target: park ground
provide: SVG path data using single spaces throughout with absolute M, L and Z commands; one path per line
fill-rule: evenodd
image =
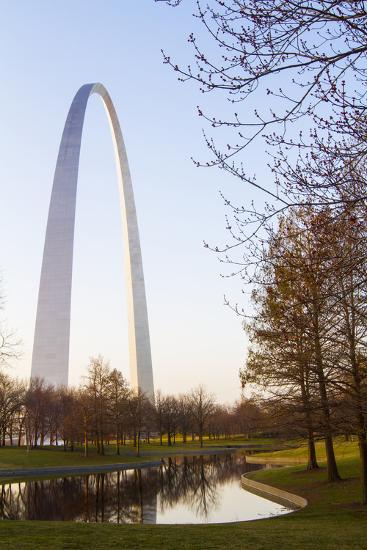
M 367 549 L 367 507 L 360 505 L 360 489 L 358 451 L 356 442 L 336 440 L 336 451 L 338 464 L 343 481 L 335 483 L 326 483 L 324 450 L 321 442 L 317 444 L 318 457 L 321 467 L 319 471 L 309 472 L 305 471 L 306 446 L 265 453 L 261 456 L 288 458 L 300 462 L 295 466 L 251 473 L 253 478 L 308 498 L 309 505 L 304 509 L 282 517 L 241 523 L 210 525 L 133 525 L 87 524 L 63 522 L 21 521 L 0 521 L 0 548 L 23 549 L 45 548 L 50 549 L 108 549 L 113 548 L 136 549 L 205 549 L 224 548 L 301 550 L 306 549 Z M 116 462 L 112 446 L 105 458 L 93 454 L 87 459 L 82 458 L 80 453 L 64 453 L 60 450 L 32 451 L 28 454 L 25 449 L 0 449 L 0 469 L 34 467 L 39 466 L 78 465 L 84 459 L 90 464 L 99 464 Z M 163 454 L 158 446 L 143 446 L 143 460 L 151 460 Z M 194 444 L 179 445 L 173 449 L 164 448 L 170 455 L 183 449 L 198 450 L 198 446 Z M 120 457 L 120 462 L 136 462 L 136 455 L 126 453 Z M 222 446 L 242 444 L 240 439 L 220 441 Z M 252 443 L 261 447 L 266 442 L 257 440 Z M 206 442 L 206 448 L 214 442 Z M 268 442 L 274 445 L 278 442 Z
M 105 445 L 105 455 L 97 454 L 95 447 L 90 445 L 87 458 L 83 454 L 83 450 L 78 448 L 71 452 L 70 450 L 64 451 L 62 446 L 47 446 L 43 448 L 28 450 L 24 447 L 11 446 L 0 447 L 0 476 L 2 470 L 7 469 L 70 466 L 96 465 L 142 461 L 148 461 L 161 456 L 168 456 L 189 451 L 201 452 L 198 439 L 184 443 L 178 438 L 176 443 L 171 447 L 164 438 L 162 447 L 157 439 L 152 439 L 150 444 L 142 443 L 140 447 L 140 456 L 138 456 L 135 448 L 130 444 L 120 446 L 120 456 L 116 455 L 116 448 L 114 444 Z M 209 449 L 244 446 L 259 450 L 282 446 L 283 443 L 271 438 L 257 438 L 247 439 L 240 436 L 230 439 L 212 439 L 204 438 L 204 451 Z

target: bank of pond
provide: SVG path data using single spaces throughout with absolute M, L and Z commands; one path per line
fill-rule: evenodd
M 158 466 L 76 476 L 65 476 L 58 478 L 3 483 L 0 488 L 0 519 L 5 520 L 34 520 L 92 522 L 162 524 L 185 524 L 218 523 L 245 521 L 276 516 L 289 513 L 291 509 L 245 490 L 241 484 L 241 475 L 246 472 L 264 468 L 266 465 L 248 464 L 244 456 L 239 454 L 191 456 L 167 458 Z

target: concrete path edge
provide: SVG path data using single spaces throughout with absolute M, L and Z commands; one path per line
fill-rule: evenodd
M 249 473 L 241 475 L 241 484 L 244 489 L 267 499 L 278 503 L 294 510 L 299 510 L 306 507 L 308 503 L 307 499 L 300 496 L 266 484 L 248 478 Z

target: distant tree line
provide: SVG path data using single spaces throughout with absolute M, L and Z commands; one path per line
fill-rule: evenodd
M 85 382 L 77 388 L 55 387 L 38 378 L 32 378 L 28 385 L 13 378 L 5 372 L 0 372 L 0 445 L 27 445 L 29 449 L 41 448 L 47 445 L 63 445 L 65 450 L 73 451 L 82 446 L 86 457 L 90 446 L 94 446 L 99 454 L 103 455 L 107 445 L 114 444 L 118 456 L 122 446 L 133 445 L 139 454 L 141 440 L 149 444 L 153 436 L 162 444 L 174 445 L 178 439 L 183 442 L 198 440 L 202 447 L 204 437 L 215 439 L 241 433 L 249 437 L 265 429 L 264 415 L 259 406 L 252 400 L 243 400 L 230 407 L 216 403 L 213 396 L 200 386 L 188 393 L 179 395 L 165 395 L 158 391 L 154 400 L 150 400 L 145 394 L 130 387 L 120 371 L 111 368 L 101 356 L 91 360 Z

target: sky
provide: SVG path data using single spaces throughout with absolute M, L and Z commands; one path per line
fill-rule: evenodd
M 204 101 L 208 109 L 216 110 L 218 98 L 208 95 L 204 98 L 193 85 L 178 83 L 176 74 L 162 63 L 162 48 L 179 61 L 191 61 L 191 51 L 186 36 L 199 25 L 192 17 L 190 2 L 175 10 L 150 0 L 52 0 L 0 0 L 0 71 L 2 84 L 0 88 L 0 227 L 1 243 L 0 266 L 2 293 L 5 299 L 4 319 L 22 341 L 20 359 L 12 363 L 9 373 L 24 378 L 29 377 L 39 281 L 47 216 L 54 171 L 62 130 L 72 98 L 82 84 L 101 81 L 110 93 L 119 116 L 127 148 L 135 193 L 146 286 L 155 386 L 165 393 L 187 392 L 201 383 L 222 402 L 229 403 L 240 397 L 239 370 L 244 364 L 247 343 L 241 320 L 224 303 L 224 294 L 234 301 L 242 301 L 240 280 L 220 277 L 222 267 L 214 254 L 203 247 L 203 239 L 217 246 L 226 242 L 224 207 L 218 191 L 241 204 L 250 203 L 255 194 L 221 170 L 195 168 L 190 156 L 205 160 L 209 157 L 202 136 L 202 120 L 196 114 L 196 106 Z M 84 129 L 79 174 L 74 254 L 69 381 L 72 385 L 83 382 L 90 356 L 101 354 L 129 379 L 127 326 L 120 213 L 113 150 L 108 124 L 100 98 L 93 96 L 89 102 Z M 260 142 L 242 158 L 250 169 L 264 175 L 264 146 Z

